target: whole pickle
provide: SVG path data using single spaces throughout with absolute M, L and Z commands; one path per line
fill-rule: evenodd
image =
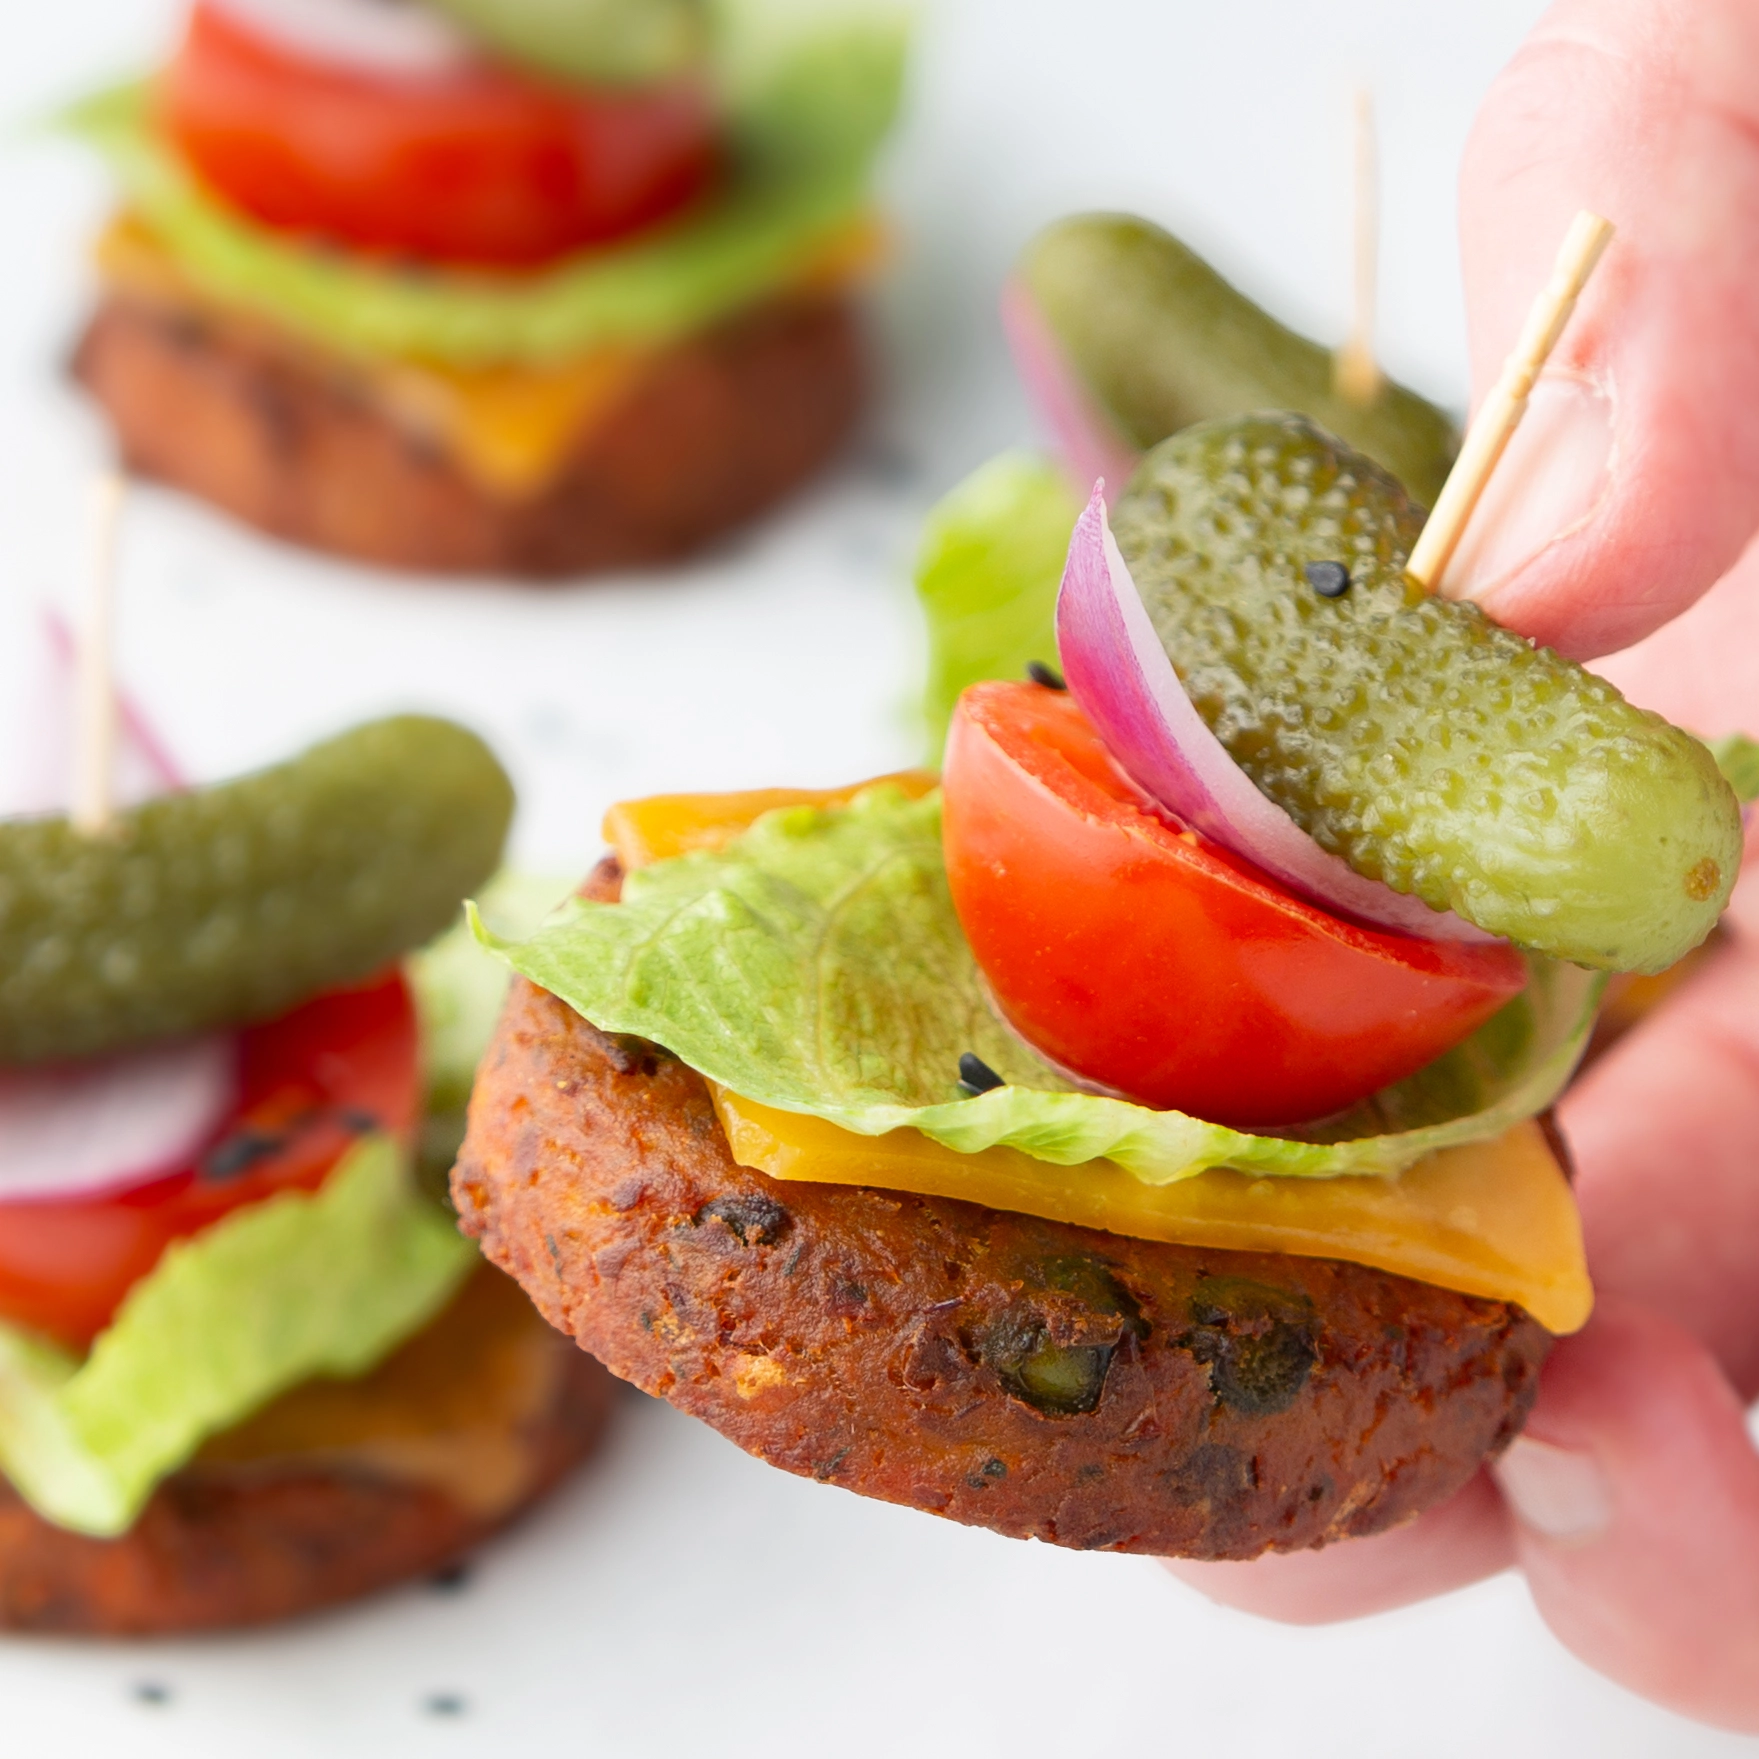
M 1291 331 L 1247 299 L 1177 238 L 1146 220 L 1119 214 L 1084 214 L 1055 223 L 1036 236 L 1019 261 L 1017 275 L 1072 366 L 1133 445 L 1143 449 L 1198 421 L 1261 410 L 1292 410 L 1308 415 L 1389 470 L 1423 503 L 1432 505 L 1458 448 L 1458 434 L 1450 417 L 1415 393 L 1388 379 L 1370 404 L 1355 403 L 1335 392 L 1332 352 Z
M 1489 621 L 1476 607 L 1425 594 L 1402 570 L 1424 518 L 1393 478 L 1300 415 L 1245 417 L 1199 424 L 1147 454 L 1113 515 L 1116 537 L 1163 644 L 1202 717 L 1255 784 L 1354 869 L 1527 947 L 1590 967 L 1657 972 L 1708 936 L 1730 895 L 1742 851 L 1739 804 L 1707 747 L 1654 714 L 1631 706 L 1609 682 Z
M 121 814 L 101 835 L 84 836 L 59 817 L 0 824 L 0 1064 L 78 1057 L 275 1016 L 326 988 L 364 978 L 451 923 L 464 896 L 494 871 L 512 812 L 512 788 L 494 756 L 474 734 L 444 720 L 408 715 L 365 724 L 278 766 L 208 789 L 168 795 Z

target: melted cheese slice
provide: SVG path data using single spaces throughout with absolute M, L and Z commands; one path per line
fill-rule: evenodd
M 862 790 L 883 783 L 899 787 L 911 798 L 920 798 L 938 785 L 938 778 L 922 770 L 898 772 L 830 790 L 776 788 L 741 792 L 663 795 L 614 804 L 603 819 L 602 832 L 626 871 L 693 851 L 723 847 L 768 811 L 791 806 L 825 806 L 845 804 Z
M 1265 1178 L 1217 1169 L 1165 1187 L 1146 1185 L 1109 1160 L 1062 1168 L 1005 1146 L 963 1155 L 906 1128 L 878 1137 L 860 1136 L 822 1119 L 767 1107 L 710 1083 L 714 1102 L 735 1161 L 780 1180 L 863 1185 L 949 1198 L 1168 1243 L 1341 1259 L 1474 1295 L 1515 1302 L 1558 1336 L 1580 1329 L 1593 1306 L 1579 1215 L 1565 1175 L 1536 1122 L 1521 1123 L 1499 1138 L 1434 1154 L 1397 1177 Z M 604 833 L 627 869 L 728 842 L 763 812 L 779 806 L 842 804 L 871 781 L 832 791 L 768 790 L 738 794 L 662 796 L 618 804 L 606 815 Z M 921 795 L 936 781 L 923 771 L 881 778 Z
M 906 1128 L 878 1137 L 858 1136 L 822 1119 L 775 1110 L 711 1084 L 711 1093 L 735 1161 L 779 1180 L 860 1185 L 952 1198 L 1138 1238 L 1189 1245 L 1339 1259 L 1375 1267 L 1460 1292 L 1517 1303 L 1554 1334 L 1567 1334 L 1584 1324 L 1592 1304 L 1577 1208 L 1566 1180 L 1537 1123 L 1522 1123 L 1497 1139 L 1437 1153 L 1395 1178 L 1263 1178 L 1216 1169 L 1170 1185 L 1148 1186 L 1109 1160 L 1063 1168 L 1004 1146 L 962 1155 Z
M 264 322 L 222 307 L 195 288 L 152 233 L 139 221 L 124 215 L 111 223 L 95 245 L 95 262 L 107 287 L 167 309 L 198 314 L 210 323 L 309 362 L 316 359 L 329 374 L 345 371 L 353 387 L 391 420 L 441 449 L 490 492 L 514 501 L 535 496 L 551 483 L 569 455 L 620 403 L 664 346 L 604 346 L 556 363 L 465 368 L 418 358 L 336 358 Z M 884 254 L 887 234 L 874 216 L 862 216 L 826 240 L 779 292 L 829 293 L 860 280 Z
M 504 1515 L 523 1498 L 543 1464 L 535 1434 L 555 1400 L 566 1352 L 557 1351 L 555 1335 L 514 1282 L 481 1265 L 445 1310 L 374 1369 L 355 1379 L 318 1378 L 302 1383 L 203 1446 L 196 1463 L 234 1467 L 358 1471 L 435 1486 L 463 1508 L 486 1519 Z

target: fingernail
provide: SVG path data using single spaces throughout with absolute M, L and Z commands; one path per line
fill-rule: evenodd
M 1484 603 L 1551 544 L 1584 525 L 1610 488 L 1614 443 L 1614 404 L 1607 387 L 1583 374 L 1562 372 L 1545 374 L 1536 385 L 1526 413 L 1492 475 L 1444 575 L 1440 590 L 1447 596 Z
M 1577 1542 L 1596 1537 L 1610 1525 L 1613 1509 L 1610 1485 L 1598 1461 L 1591 1454 L 1557 1446 L 1526 1437 L 1518 1437 L 1491 1469 L 1501 1492 L 1520 1523 L 1550 1539 Z

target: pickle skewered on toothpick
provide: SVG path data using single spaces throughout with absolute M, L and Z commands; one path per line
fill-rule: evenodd
M 1123 214 L 1081 214 L 1056 222 L 1033 239 L 1019 261 L 1010 298 L 1042 332 L 1128 448 L 1144 449 L 1194 422 L 1261 409 L 1289 409 L 1305 414 L 1390 470 L 1425 505 L 1434 502 L 1454 458 L 1459 438 L 1451 418 L 1419 395 L 1386 378 L 1366 403 L 1336 388 L 1333 352 L 1289 329 L 1246 298 L 1177 238 L 1146 220 Z
M 1706 747 L 1686 733 L 1627 703 L 1612 685 L 1488 620 L 1477 608 L 1426 594 L 1403 570 L 1424 518 L 1392 478 L 1299 415 L 1265 415 L 1201 424 L 1159 445 L 1144 461 L 1114 513 L 1115 536 L 1161 640 L 1198 710 L 1241 768 L 1315 839 L 1360 872 L 1530 948 L 1596 968 L 1660 971 L 1708 935 L 1729 897 L 1742 850 L 1739 806 Z
M 73 1058 L 276 1015 L 315 991 L 368 977 L 408 948 L 430 939 L 454 920 L 460 899 L 494 869 L 512 811 L 512 787 L 491 753 L 473 734 L 446 721 L 409 715 L 367 724 L 326 742 L 290 762 L 209 789 L 168 795 L 112 817 L 101 835 L 84 836 L 62 817 L 0 823 L 0 1063 Z

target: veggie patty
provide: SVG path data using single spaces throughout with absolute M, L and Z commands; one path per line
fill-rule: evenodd
M 752 1453 L 794 1472 L 1008 1534 L 1083 1548 L 1240 1559 L 1380 1531 L 1451 1495 L 1516 1433 L 1534 1397 L 1549 1336 L 1521 1310 L 1346 1263 L 1153 1244 L 954 1201 L 859 1188 L 778 1183 L 733 1162 L 701 1078 L 654 1046 L 602 1034 L 554 998 L 523 980 L 516 983 L 473 1096 L 470 1130 L 452 1182 L 463 1225 L 552 1319 L 620 1376 L 702 1418 Z M 595 874 L 590 895 L 614 898 L 621 876 L 611 863 Z
M 114 423 L 129 467 L 204 497 L 250 524 L 289 540 L 386 566 L 448 572 L 480 571 L 544 577 L 669 560 L 767 508 L 818 467 L 846 438 L 863 400 L 865 376 L 855 314 L 845 298 L 772 300 L 658 351 L 606 412 L 579 435 L 551 481 L 523 499 L 496 494 L 427 435 L 391 418 L 332 364 L 277 344 L 246 324 L 156 309 L 146 302 L 113 298 L 98 311 L 79 346 L 74 369 Z
M 234 1628 L 300 1615 L 444 1567 L 543 1496 L 593 1449 L 612 1405 L 613 1384 L 600 1368 L 549 1330 L 506 1279 L 480 1268 L 440 1317 L 359 1381 L 310 1381 L 264 1409 L 163 1482 L 129 1533 L 99 1540 L 49 1524 L 0 1480 L 0 1630 L 134 1637 Z

